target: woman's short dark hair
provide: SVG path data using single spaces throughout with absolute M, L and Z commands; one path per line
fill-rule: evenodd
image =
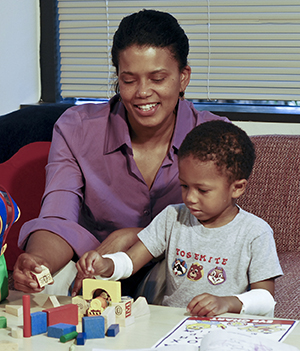
M 144 46 L 150 46 L 169 49 L 178 63 L 180 72 L 187 64 L 187 58 L 189 51 L 189 45 L 188 38 L 176 19 L 171 14 L 164 12 L 144 9 L 123 18 L 117 30 L 114 35 L 112 48 L 111 52 L 112 56 L 112 62 L 118 75 L 119 57 L 121 51 L 133 45 Z
M 179 160 L 190 156 L 203 162 L 209 161 L 213 161 L 222 173 L 226 174 L 230 183 L 236 180 L 244 179 L 248 179 L 252 171 L 255 159 L 255 151 L 253 143 L 245 132 L 237 126 L 231 123 L 220 120 L 213 120 L 199 125 L 190 131 L 185 138 L 180 147 L 178 153 Z

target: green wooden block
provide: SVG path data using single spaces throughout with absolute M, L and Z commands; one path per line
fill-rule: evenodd
M 2 316 L 0 316 L 0 328 L 7 328 L 7 321 L 6 317 Z

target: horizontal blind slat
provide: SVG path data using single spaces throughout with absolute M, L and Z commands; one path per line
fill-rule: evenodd
M 185 96 L 192 99 L 220 99 L 289 100 L 298 99 L 300 66 L 300 5 L 299 0 L 275 0 L 271 2 L 266 0 L 227 0 L 163 1 L 143 1 L 143 8 L 151 8 L 172 13 L 183 27 L 190 40 L 189 64 L 192 68 L 191 81 Z M 111 87 L 114 77 L 114 72 L 110 59 L 110 50 L 114 33 L 123 17 L 133 12 L 139 11 L 141 2 L 135 1 L 108 1 L 58 0 L 60 28 L 59 35 L 61 50 L 61 96 L 66 97 L 86 97 L 109 98 L 113 93 Z

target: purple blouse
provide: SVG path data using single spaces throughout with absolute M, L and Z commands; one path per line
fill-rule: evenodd
M 168 205 L 182 202 L 181 191 L 178 178 L 177 157 L 177 151 L 186 134 L 195 126 L 209 120 L 221 118 L 228 121 L 225 117 L 219 117 L 207 111 L 200 112 L 195 109 L 192 103 L 185 100 L 179 102 L 176 124 L 170 148 L 158 172 L 150 191 L 144 180 L 134 160 L 124 106 L 117 95 L 107 103 L 101 104 L 87 104 L 70 108 L 59 118 L 54 127 L 52 143 L 49 155 L 49 161 L 46 167 L 46 186 L 42 201 L 42 207 L 39 217 L 24 224 L 19 235 L 19 246 L 23 249 L 30 233 L 39 230 L 46 230 L 56 233 L 66 240 L 79 256 L 89 250 L 94 249 L 114 230 L 127 227 L 146 227 L 154 217 Z

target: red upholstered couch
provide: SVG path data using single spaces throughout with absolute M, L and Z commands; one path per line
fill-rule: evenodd
M 7 248 L 5 252 L 5 257 L 8 270 L 13 270 L 14 265 L 18 255 L 22 252 L 17 246 L 19 232 L 22 224 L 31 219 L 35 218 L 39 215 L 42 195 L 45 187 L 45 167 L 47 163 L 49 149 L 51 142 L 44 141 L 31 143 L 24 146 L 8 160 L 0 165 L 0 184 L 5 187 L 19 207 L 21 214 L 19 219 L 11 228 L 7 238 Z
M 300 136 L 278 135 L 268 135 L 264 136 L 251 136 L 256 148 L 257 157 L 252 175 L 250 177 L 248 187 L 245 194 L 239 199 L 238 203 L 242 208 L 251 212 L 264 219 L 270 224 L 274 231 L 274 235 L 278 253 L 284 276 L 277 279 L 275 285 L 275 299 L 277 302 L 275 309 L 275 316 L 285 318 L 300 319 Z

